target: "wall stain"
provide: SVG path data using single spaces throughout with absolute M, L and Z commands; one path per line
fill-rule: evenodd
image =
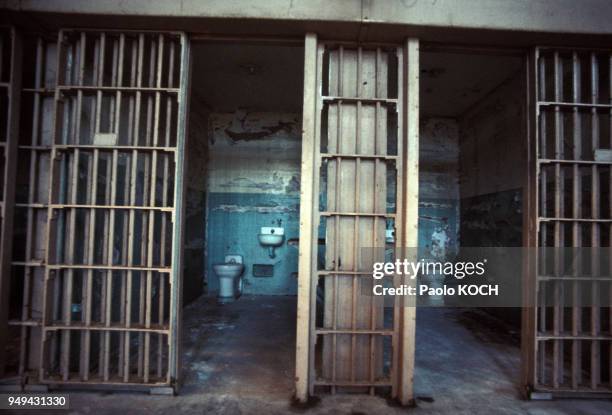
M 212 210 L 219 211 L 230 213 L 246 213 L 253 212 L 265 214 L 281 213 L 298 212 L 300 207 L 297 205 L 288 206 L 290 205 L 271 205 L 267 206 L 263 205 L 255 206 L 248 205 L 226 204 L 222 204 L 214 207 Z
M 419 215 L 418 219 L 419 218 L 421 220 L 425 220 L 433 222 L 444 223 L 446 224 L 448 222 L 448 218 L 446 217 L 438 217 L 426 215 Z
M 286 193 L 292 193 L 299 192 L 301 186 L 300 177 L 296 175 L 293 175 L 289 180 L 286 187 L 285 188 Z
M 259 182 L 245 177 L 241 177 L 235 178 L 227 182 L 218 184 L 219 187 L 224 188 L 231 189 L 240 187 L 245 188 L 257 189 L 263 191 L 283 191 L 284 189 L 282 179 L 275 171 L 271 176 L 270 181 Z
M 447 251 L 450 245 L 451 239 L 448 234 L 448 228 L 447 226 L 443 228 L 441 227 L 436 228 L 432 234 L 431 239 L 431 244 L 430 255 L 434 258 L 441 259 L 445 259 Z
M 263 126 L 260 130 L 254 131 L 237 131 L 230 129 L 233 127 L 229 127 L 224 130 L 226 134 L 232 141 L 234 143 L 241 141 L 250 141 L 263 139 L 267 137 L 272 136 L 280 131 L 284 131 L 288 133 L 288 134 L 292 132 L 293 127 L 292 123 L 279 121 L 277 125 L 271 126 Z
M 453 205 L 449 203 L 436 202 L 426 201 L 419 201 L 419 207 L 432 208 L 453 208 Z

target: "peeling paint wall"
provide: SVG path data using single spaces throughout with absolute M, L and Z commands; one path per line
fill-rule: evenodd
M 460 121 L 460 167 L 461 221 L 460 232 L 462 246 L 522 246 L 522 188 L 525 169 L 524 158 L 526 141 L 525 120 L 525 86 L 522 74 L 518 73 L 493 91 L 465 114 Z
M 428 257 L 442 259 L 448 252 L 458 246 L 459 197 L 458 165 L 459 149 L 459 135 L 457 121 L 451 118 L 427 118 L 421 120 L 420 137 L 419 211 L 419 247 L 424 248 Z
M 300 168 L 301 152 L 301 121 L 299 115 L 283 113 L 251 113 L 241 110 L 230 113 L 212 113 L 207 120 L 209 161 L 207 172 L 207 277 L 209 292 L 213 293 L 218 290 L 218 282 L 212 268 L 212 264 L 222 262 L 226 254 L 238 254 L 243 256 L 245 264 L 244 283 L 244 292 L 252 294 L 277 294 L 292 295 L 297 293 L 297 269 L 298 253 L 296 245 L 286 243 L 299 237 Z M 262 226 L 280 226 L 285 227 L 285 243 L 276 250 L 276 258 L 270 258 L 267 249 L 259 244 L 257 236 Z M 254 264 L 273 265 L 273 277 L 254 277 L 252 271 Z
M 207 277 L 209 292 L 214 293 L 218 288 L 218 283 L 211 265 L 222 261 L 225 254 L 241 254 L 245 261 L 245 292 L 257 294 L 296 294 L 297 244 L 285 244 L 277 249 L 277 259 L 269 258 L 267 252 L 257 241 L 260 226 L 277 226 L 279 219 L 285 229 L 286 241 L 298 239 L 299 235 L 299 179 L 301 148 L 301 132 L 299 116 L 293 114 L 271 113 L 251 113 L 237 111 L 233 113 L 211 113 L 207 126 L 208 132 L 209 162 L 207 168 Z M 459 135 L 458 122 L 450 118 L 430 118 L 421 120 L 420 160 L 419 243 L 431 258 L 442 258 L 459 244 L 459 181 L 458 177 Z M 274 264 L 274 277 L 253 277 L 252 264 Z

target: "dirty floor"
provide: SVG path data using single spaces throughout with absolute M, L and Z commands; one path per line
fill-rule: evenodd
M 213 299 L 202 297 L 185 309 L 184 334 L 184 384 L 179 397 L 151 396 L 141 393 L 106 393 L 74 392 L 70 394 L 72 413 L 121 415 L 147 413 L 158 414 L 306 414 L 464 414 L 612 414 L 612 402 L 571 400 L 527 402 L 519 399 L 516 382 L 520 368 L 518 335 L 496 320 L 478 311 L 462 309 L 421 309 L 417 315 L 417 362 L 416 383 L 417 407 L 408 409 L 391 406 L 383 398 L 352 395 L 323 396 L 317 404 L 306 410 L 292 407 L 290 403 L 293 385 L 296 298 L 279 296 L 244 296 L 234 303 L 218 307 Z

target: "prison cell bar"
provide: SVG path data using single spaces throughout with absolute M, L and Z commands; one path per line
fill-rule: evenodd
M 35 71 L 31 88 L 21 88 L 24 96 L 29 95 L 33 97 L 32 108 L 32 127 L 30 131 L 30 147 L 26 143 L 27 135 L 25 134 L 17 141 L 19 151 L 30 155 L 27 199 L 26 203 L 15 203 L 15 208 L 20 209 L 25 208 L 26 212 L 24 225 L 26 232 L 26 240 L 23 246 L 23 258 L 13 258 L 11 271 L 8 275 L 17 280 L 23 278 L 23 287 L 21 295 L 21 312 L 19 318 L 9 321 L 9 325 L 19 327 L 19 351 L 17 375 L 17 383 L 24 385 L 27 380 L 29 354 L 32 349 L 33 338 L 32 333 L 40 327 L 40 321 L 32 314 L 33 306 L 39 298 L 34 298 L 34 288 L 40 274 L 42 263 L 40 258 L 35 258 L 35 238 L 37 234 L 44 234 L 45 228 L 40 226 L 42 222 L 40 216 L 46 209 L 46 204 L 38 199 L 36 182 L 41 179 L 39 166 L 48 156 L 49 146 L 37 144 L 42 143 L 41 124 L 43 100 L 49 99 L 43 92 L 43 85 L 45 62 L 44 54 L 49 46 L 39 37 L 35 37 L 33 43 Z M 9 305 L 18 298 L 12 297 L 8 300 Z M 18 251 L 21 247 L 17 246 L 14 252 Z
M 178 118 L 172 124 L 173 98 L 167 94 L 165 134 L 165 147 L 160 147 L 159 126 L 162 93 L 175 88 L 174 62 L 178 37 L 184 50 L 185 38 L 171 33 L 171 63 L 164 66 L 161 40 L 149 39 L 150 51 L 149 85 L 156 88 L 143 89 L 145 34 L 130 35 L 132 55 L 129 86 L 124 85 L 123 72 L 127 36 L 123 33 L 94 32 L 94 68 L 94 84 L 83 88 L 82 75 L 78 75 L 75 88 L 73 62 L 85 65 L 86 33 L 80 33 L 80 51 L 75 53 L 76 44 L 72 45 L 60 35 L 65 50 L 59 50 L 61 73 L 68 85 L 58 81 L 56 92 L 57 111 L 55 144 L 52 149 L 54 157 L 65 154 L 70 160 L 53 169 L 50 195 L 55 199 L 48 205 L 50 219 L 57 211 L 68 216 L 66 230 L 53 219 L 55 234 L 67 232 L 65 258 L 58 257 L 53 261 L 47 261 L 44 297 L 53 297 L 52 303 L 62 302 L 62 324 L 53 320 L 56 312 L 45 307 L 43 331 L 61 333 L 61 380 L 46 373 L 53 365 L 54 350 L 45 350 L 46 340 L 41 349 L 41 381 L 49 383 L 101 383 L 109 385 L 166 385 L 175 378 L 175 374 L 163 376 L 163 339 L 170 336 L 171 327 L 164 324 L 166 313 L 165 274 L 171 289 L 175 287 L 170 279 L 174 272 L 171 265 L 166 263 L 166 253 L 155 248 L 153 236 L 157 229 L 155 219 L 156 211 L 160 214 L 163 222 L 162 237 L 169 237 L 167 215 L 175 213 L 173 206 L 168 204 L 170 185 L 170 157 L 176 157 L 181 125 Z M 121 139 L 121 105 L 124 92 L 128 94 L 128 145 L 106 146 L 81 142 L 80 117 L 83 94 L 94 92 L 92 107 L 96 119 L 89 134 L 91 138 L 103 130 L 102 121 Z M 98 379 L 92 379 L 89 372 L 90 346 L 81 351 L 78 380 L 70 375 L 70 331 L 80 331 L 83 345 L 90 345 L 90 331 L 100 331 L 102 341 L 98 365 Z M 71 315 L 73 279 L 84 271 L 86 276 L 82 282 L 81 295 L 82 309 L 81 324 L 76 324 Z M 85 262 L 80 264 L 75 256 L 76 226 L 78 211 L 87 212 L 84 220 Z M 102 285 L 100 292 L 101 321 L 92 323 L 92 278 L 100 271 Z M 101 212 L 105 231 L 101 238 L 102 264 L 96 264 L 94 235 L 97 210 Z M 158 334 L 157 379 L 152 382 L 149 376 L 150 335 L 154 333 Z M 137 382 L 130 382 L 130 333 L 138 333 Z M 117 204 L 118 192 L 119 157 L 128 154 L 125 171 L 133 174 L 123 185 L 123 204 Z M 133 272 L 139 272 L 138 324 L 134 326 L 131 314 Z M 111 332 L 119 332 L 119 348 L 117 370 L 118 381 L 111 373 Z M 140 265 L 136 265 L 134 235 L 137 212 L 143 212 L 140 254 Z M 86 156 L 86 189 L 85 205 L 80 200 L 78 175 L 82 155 Z M 157 204 L 156 187 L 158 180 L 158 149 L 163 159 L 162 188 L 164 192 L 161 205 Z M 137 177 L 139 158 L 145 166 L 145 181 L 142 191 L 143 205 L 139 205 Z M 139 130 L 142 93 L 154 93 L 145 97 L 147 105 L 143 144 Z M 152 322 L 153 272 L 158 279 L 156 294 L 158 298 L 158 325 Z M 68 204 L 57 191 L 66 167 L 69 171 Z M 76 103 L 60 115 L 64 99 L 72 98 L 59 92 L 76 88 Z M 98 169 L 104 159 L 103 205 L 97 198 Z M 111 49 L 110 86 L 105 84 L 107 38 Z M 113 300 L 119 290 L 119 318 L 123 325 L 114 322 Z M 115 231 L 117 225 L 122 226 L 124 241 L 117 246 Z M 60 272 L 64 272 L 61 298 L 57 294 Z M 115 264 L 115 247 L 120 251 L 123 263 Z M 166 67 L 170 68 L 167 79 L 167 89 L 162 87 Z M 113 280 L 119 276 L 120 287 L 113 289 Z M 183 87 L 187 79 L 182 72 L 180 82 Z M 53 244 L 48 242 L 47 257 L 52 250 Z M 180 110 L 186 103 L 176 101 Z M 109 111 L 102 109 L 106 99 Z M 53 289 L 48 283 L 54 277 Z M 162 250 L 168 246 L 163 240 Z M 181 55 L 181 64 L 187 60 Z
M 320 217 L 329 217 L 333 222 L 334 240 L 330 241 L 333 248 L 332 270 L 323 270 L 318 272 L 318 277 L 332 277 L 331 302 L 330 328 L 315 328 L 314 336 L 331 336 L 331 374 L 330 379 L 316 378 L 313 383 L 318 386 L 329 386 L 332 392 L 336 392 L 337 387 L 364 386 L 372 394 L 377 386 L 392 386 L 391 379 L 383 380 L 375 379 L 376 345 L 375 337 L 380 336 L 395 336 L 394 330 L 376 329 L 377 322 L 374 299 L 369 300 L 372 310 L 368 319 L 369 330 L 357 327 L 357 287 L 362 276 L 371 276 L 371 272 L 359 271 L 359 256 L 360 236 L 359 219 L 363 217 L 372 219 L 373 225 L 372 243 L 378 244 L 378 219 L 395 218 L 395 214 L 378 211 L 377 190 L 373 192 L 374 204 L 370 213 L 359 208 L 361 186 L 360 181 L 362 159 L 373 162 L 374 170 L 373 181 L 378 181 L 379 161 L 396 162 L 398 157 L 379 152 L 379 136 L 381 104 L 396 104 L 398 100 L 381 98 L 379 83 L 381 82 L 380 60 L 381 50 L 377 49 L 375 57 L 376 73 L 374 97 L 364 97 L 362 93 L 361 70 L 362 48 L 358 47 L 349 50 L 356 51 L 356 74 L 355 85 L 356 97 L 350 96 L 344 89 L 343 77 L 344 73 L 344 46 L 340 45 L 336 50 L 337 58 L 336 96 L 324 96 L 319 99 L 323 105 L 336 105 L 336 130 L 335 153 L 329 150 L 325 153 L 320 154 L 320 160 L 327 159 L 332 161 L 329 165 L 332 173 L 328 175 L 329 180 L 333 180 L 335 190 L 332 197 L 327 197 L 332 208 L 318 213 Z M 350 271 L 340 268 L 338 245 L 340 237 L 340 221 L 342 217 L 352 218 L 352 242 L 353 267 Z M 348 211 L 340 206 L 340 177 L 345 159 L 351 159 L 355 168 L 355 193 L 353 197 L 353 211 Z M 373 154 L 367 154 L 361 147 L 361 120 L 363 103 L 374 106 L 375 113 L 374 130 L 375 140 Z M 338 309 L 339 281 L 340 276 L 351 277 L 349 329 L 338 329 Z M 367 380 L 356 380 L 357 350 L 356 338 L 360 335 L 370 335 L 367 371 Z M 356 132 L 354 145 L 355 149 L 345 148 L 342 127 L 344 103 L 355 108 L 355 122 Z M 347 379 L 338 380 L 336 366 L 339 352 L 336 339 L 339 334 L 350 335 L 350 348 L 344 350 L 350 363 Z M 395 374 L 395 368 L 390 369 Z M 322 77 L 329 76 L 324 73 Z
M 608 198 L 610 218 L 601 217 L 601 176 L 606 168 L 612 185 L 612 174 L 609 161 L 590 159 L 584 152 L 582 117 L 590 117 L 589 145 L 593 155 L 601 145 L 600 118 L 603 110 L 612 115 L 612 106 L 601 102 L 600 59 L 595 51 L 565 50 L 538 48 L 534 54 L 534 71 L 530 75 L 536 84 L 535 101 L 531 107 L 535 114 L 536 150 L 536 161 L 534 165 L 539 176 L 535 196 L 527 195 L 532 200 L 539 200 L 536 210 L 538 240 L 541 247 L 549 246 L 547 230 L 550 223 L 554 228 L 553 246 L 562 249 L 565 245 L 565 224 L 571 225 L 573 247 L 578 248 L 584 245 L 582 234 L 585 229 L 591 232 L 588 244 L 591 250 L 590 274 L 584 274 L 582 254 L 578 253 L 571 275 L 564 272 L 563 252 L 555 251 L 553 274 L 547 274 L 544 253 L 539 258 L 539 265 L 531 269 L 537 271 L 536 284 L 538 291 L 536 308 L 539 314 L 533 325 L 526 319 L 526 331 L 531 326 L 535 332 L 533 339 L 538 357 L 534 360 L 526 359 L 525 380 L 529 386 L 529 373 L 535 373 L 531 387 L 533 393 L 546 393 L 556 396 L 610 396 L 612 382 L 608 379 L 608 385 L 601 385 L 601 343 L 612 341 L 612 331 L 601 333 L 601 308 L 611 306 L 600 304 L 600 285 L 604 282 L 610 283 L 610 275 L 601 275 L 599 248 L 611 244 L 602 245 L 601 228 L 612 223 L 612 201 Z M 586 333 L 582 327 L 582 306 L 577 302 L 582 296 L 582 282 L 590 285 L 589 329 Z M 571 307 L 571 331 L 564 328 L 564 282 L 570 282 L 574 303 Z M 548 165 L 554 169 L 554 207 L 552 217 L 547 205 Z M 546 321 L 546 310 L 551 306 L 544 302 L 551 283 L 553 288 L 553 319 L 551 331 Z M 568 340 L 571 344 L 570 375 L 568 381 L 564 373 L 565 362 L 563 346 Z M 553 132 L 554 144 L 554 156 L 550 156 L 547 145 L 550 130 L 546 119 L 551 113 L 554 118 Z M 567 122 L 565 111 L 570 112 L 572 126 L 571 143 L 567 142 L 564 126 Z M 565 165 L 571 170 L 572 189 L 569 194 L 565 189 Z M 571 73 L 571 85 L 571 99 L 567 99 L 564 90 L 564 77 Z M 583 382 L 583 356 L 586 351 L 589 364 L 587 383 Z M 584 200 L 583 178 L 589 178 L 590 198 L 588 203 Z M 608 52 L 605 57 L 608 73 L 612 73 L 612 61 Z M 546 342 L 552 342 L 553 354 L 549 364 Z M 572 197 L 569 217 L 565 211 L 565 199 Z M 551 74 L 553 87 L 552 100 L 547 86 Z M 586 91 L 581 86 L 585 78 L 591 87 Z M 583 203 L 590 209 L 590 217 L 585 216 Z M 564 69 L 564 60 L 571 64 L 570 72 Z M 567 146 L 572 149 L 570 158 L 563 148 Z M 583 341 L 589 341 L 590 348 L 583 350 Z M 612 98 L 612 78 L 608 78 L 610 94 Z M 550 367 L 552 378 L 546 379 L 547 367 Z M 590 69 L 584 74 L 581 68 L 584 63 Z M 608 144 L 612 144 L 612 131 L 609 131 Z M 552 73 L 547 70 L 547 62 L 553 66 Z M 612 344 L 607 348 L 612 356 Z

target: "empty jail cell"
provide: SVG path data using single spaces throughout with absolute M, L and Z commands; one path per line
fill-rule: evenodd
M 325 237 L 325 250 L 319 252 L 318 290 L 321 298 L 314 310 L 312 348 L 313 358 L 312 391 L 357 391 L 373 393 L 377 390 L 393 386 L 392 371 L 396 358 L 393 307 L 385 308 L 383 298 L 372 295 L 373 282 L 371 276 L 373 261 L 385 261 L 386 229 L 394 229 L 398 156 L 398 66 L 400 50 L 396 48 L 369 48 L 326 44 L 319 46 L 319 69 L 321 84 L 319 101 L 320 121 L 320 153 L 316 164 L 320 169 L 319 237 Z
M 33 111 L 31 131 L 23 135 L 20 145 L 20 169 L 27 173 L 27 194 L 20 194 L 17 206 L 26 231 L 20 238 L 23 243 L 15 248 L 14 275 L 22 280 L 20 312 L 13 323 L 21 328 L 21 351 L 19 370 L 38 369 L 38 380 L 44 383 L 84 383 L 154 385 L 172 385 L 177 375 L 176 352 L 178 265 L 172 254 L 177 233 L 182 163 L 187 50 L 185 36 L 179 33 L 91 32 L 61 31 L 57 45 L 38 38 L 32 43 L 34 71 L 24 91 L 24 111 Z M 56 75 L 50 66 L 59 68 Z
M 612 327 L 610 250 L 612 238 L 612 160 L 610 156 L 612 147 L 612 55 L 605 51 L 537 49 L 535 62 L 537 75 L 535 89 L 538 185 L 537 192 L 537 246 L 557 248 L 542 250 L 537 263 L 537 295 L 536 304 L 534 390 L 555 393 L 612 393 L 611 371 Z M 575 250 L 586 246 L 586 251 Z

